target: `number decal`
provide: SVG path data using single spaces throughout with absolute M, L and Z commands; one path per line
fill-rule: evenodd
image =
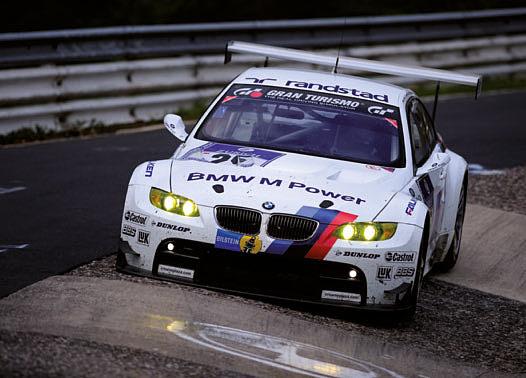
M 241 157 L 237 155 L 233 157 L 231 161 L 233 165 L 240 165 L 246 161 L 247 159 L 247 157 Z
M 243 167 L 259 166 L 263 167 L 276 159 L 284 155 L 283 153 L 279 153 L 272 151 L 257 149 L 257 148 L 237 146 L 215 143 L 206 143 L 208 144 L 191 149 L 178 159 L 181 160 L 193 160 L 216 164 L 229 163 L 236 166 Z
M 227 154 L 215 154 L 211 157 L 217 160 L 211 160 L 210 163 L 221 163 L 227 161 L 231 158 L 231 155 Z
M 248 157 L 246 155 L 245 157 L 237 155 L 237 154 L 233 156 L 228 154 L 215 154 L 211 156 L 211 157 L 216 160 L 210 160 L 210 163 L 217 163 L 215 164 L 226 162 L 230 160 L 230 162 L 234 165 L 241 165 L 245 162 L 246 162 Z

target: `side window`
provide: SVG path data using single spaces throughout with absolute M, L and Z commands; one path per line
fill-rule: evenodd
M 422 165 L 430 154 L 433 147 L 434 135 L 431 122 L 428 117 L 423 107 L 419 101 L 413 100 L 410 106 L 409 113 L 409 121 L 410 129 L 415 161 L 416 166 Z
M 433 150 L 437 142 L 436 138 L 436 134 L 434 129 L 433 122 L 424 107 L 420 102 L 418 102 L 419 106 L 419 108 L 421 111 L 423 116 L 424 122 L 424 131 L 427 136 L 428 142 L 429 140 L 430 149 Z

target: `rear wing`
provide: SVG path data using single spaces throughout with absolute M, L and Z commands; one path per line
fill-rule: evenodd
M 440 81 L 444 82 L 472 86 L 476 86 L 475 98 L 477 98 L 481 91 L 482 77 L 479 75 L 468 75 L 450 71 L 414 66 L 410 66 L 356 58 L 323 55 L 316 53 L 287 48 L 276 47 L 260 44 L 235 41 L 231 41 L 227 43 L 225 51 L 225 64 L 231 61 L 232 53 L 242 53 L 265 56 L 266 58 L 265 65 L 268 61 L 268 58 L 274 58 L 283 60 L 294 61 L 319 65 L 324 66 L 333 67 L 333 72 L 336 72 L 339 67 L 368 72 L 429 80 L 437 82 L 437 94 Z

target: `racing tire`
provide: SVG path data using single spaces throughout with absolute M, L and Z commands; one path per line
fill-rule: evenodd
M 444 272 L 450 271 L 456 264 L 459 257 L 462 234 L 463 225 L 465 213 L 466 205 L 466 198 L 467 186 L 466 180 L 463 185 L 461 190 L 455 223 L 453 239 L 446 255 L 443 261 L 436 264 L 439 271 Z
M 119 249 L 117 252 L 116 262 L 115 266 L 116 270 L 119 270 L 125 268 L 127 264 L 126 258 L 123 252 Z
M 415 280 L 412 287 L 410 301 L 410 307 L 401 314 L 401 320 L 406 321 L 412 320 L 415 314 L 418 300 L 424 277 L 425 265 L 427 250 L 429 233 L 428 232 L 429 227 L 426 219 L 426 223 L 422 237 L 419 250 L 417 268 L 415 274 Z

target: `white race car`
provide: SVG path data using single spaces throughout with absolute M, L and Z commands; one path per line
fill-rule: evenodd
M 165 125 L 182 143 L 170 159 L 145 162 L 136 168 L 130 180 L 124 208 L 117 268 L 122 271 L 231 291 L 310 302 L 371 309 L 401 310 L 410 314 L 414 312 L 423 277 L 434 265 L 450 270 L 458 259 L 466 199 L 467 165 L 464 159 L 447 148 L 435 130 L 432 119 L 417 96 L 410 90 L 376 81 L 336 73 L 336 68 L 349 68 L 480 86 L 480 77 L 418 67 L 409 67 L 341 57 L 335 58 L 307 52 L 231 41 L 227 47 L 227 62 L 232 52 L 244 52 L 269 57 L 333 66 L 333 73 L 293 69 L 253 68 L 242 73 L 218 95 L 188 136 L 180 116 L 166 115 Z

